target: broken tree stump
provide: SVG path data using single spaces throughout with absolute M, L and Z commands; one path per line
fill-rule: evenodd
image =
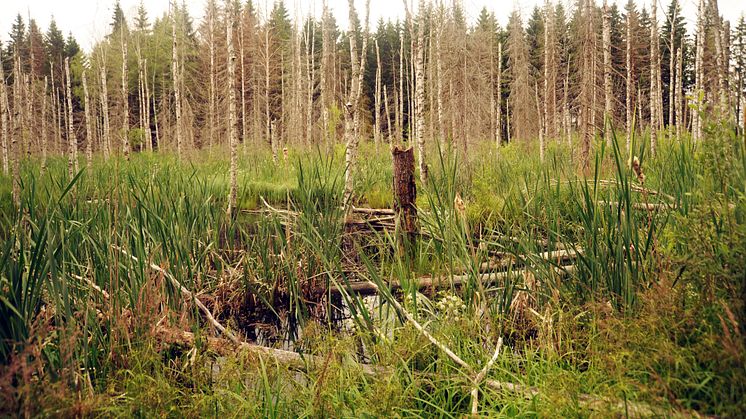
M 393 185 L 394 207 L 398 245 L 401 256 L 405 254 L 413 257 L 416 249 L 416 243 L 419 232 L 419 226 L 416 205 L 416 187 L 414 173 L 414 155 L 413 148 L 402 149 L 396 146 L 392 149 L 393 169 Z

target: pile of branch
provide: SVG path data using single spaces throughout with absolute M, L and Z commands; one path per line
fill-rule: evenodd
M 313 365 L 322 365 L 327 361 L 315 355 L 305 355 L 290 351 L 271 348 L 245 342 L 217 321 L 209 309 L 190 291 L 183 286 L 173 275 L 154 263 L 149 263 L 149 267 L 165 277 L 175 288 L 179 289 L 184 299 L 195 303 L 211 325 L 228 339 L 210 337 L 206 339 L 209 347 L 225 353 L 227 347 L 233 346 L 259 356 L 268 356 L 273 358 L 279 363 L 289 368 L 306 371 Z M 479 386 L 483 384 L 494 391 L 507 391 L 528 399 L 536 397 L 540 394 L 538 388 L 490 379 L 486 377 L 499 355 L 503 344 L 502 338 L 498 339 L 494 354 L 485 366 L 478 372 L 446 346 L 439 341 L 421 325 L 393 298 L 392 302 L 397 310 L 425 337 L 464 370 L 471 381 L 472 414 L 478 414 L 478 396 Z M 580 405 L 595 410 L 601 410 L 607 407 L 640 416 L 665 415 L 670 412 L 646 404 L 584 394 L 579 394 L 578 399 Z M 162 328 L 158 331 L 163 335 L 186 345 L 194 345 L 195 337 L 193 333 L 184 331 L 175 331 Z M 369 376 L 378 377 L 395 373 L 391 368 L 374 366 L 370 364 L 354 362 L 361 372 Z M 113 247 L 134 261 L 139 262 L 138 258 L 119 247 Z

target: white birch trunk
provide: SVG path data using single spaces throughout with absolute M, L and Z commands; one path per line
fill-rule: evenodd
M 172 73 L 174 89 L 175 113 L 175 131 L 177 147 L 177 155 L 179 160 L 181 160 L 183 156 L 182 121 L 181 94 L 178 59 L 178 47 L 176 25 L 176 16 L 175 12 L 173 17 L 172 34 Z
M 69 62 L 69 58 L 65 57 L 66 88 L 67 108 L 68 113 L 67 118 L 68 153 L 68 173 L 71 179 L 78 171 L 77 140 L 74 132 L 73 125 L 72 91 L 71 90 L 71 80 Z
M 437 110 L 439 139 L 441 147 L 441 153 L 445 152 L 446 148 L 446 140 L 444 116 L 443 91 L 443 80 L 442 49 L 443 27 L 445 24 L 445 20 L 443 14 L 443 8 L 442 5 L 439 9 L 438 28 L 436 40 L 436 51 L 437 83 Z M 498 96 L 499 94 L 499 74 L 498 76 Z M 498 111 L 498 127 L 499 125 L 499 109 Z M 497 141 L 499 146 L 499 135 L 498 133 Z M 499 98 L 498 100 L 498 110 L 499 108 Z
M 10 151 L 9 148 L 9 134 L 11 121 L 10 118 L 7 94 L 3 66 L 0 65 L 0 122 L 2 125 L 1 129 L 2 141 L 2 164 L 3 172 L 6 176 L 9 172 Z M 0 50 L 0 63 L 2 62 L 2 53 Z
M 86 155 L 87 167 L 90 171 L 92 164 L 92 152 L 93 132 L 91 124 L 91 109 L 90 111 L 91 103 L 89 97 L 88 87 L 85 69 L 82 74 L 82 82 L 84 93 L 84 101 L 86 133 Z
M 235 56 L 233 36 L 233 30 L 234 20 L 233 13 L 229 12 L 226 32 L 228 59 L 227 66 L 229 95 L 228 93 L 229 111 L 228 118 L 230 145 L 230 187 L 227 213 L 228 217 L 232 217 L 235 210 L 237 199 L 237 173 L 238 143 L 236 121 L 237 117 L 236 112 L 235 73 Z
M 633 72 L 631 54 L 632 54 L 631 29 L 631 23 L 629 15 L 626 18 L 626 98 L 626 146 L 627 154 L 631 156 L 631 140 L 634 129 L 633 122 L 633 107 L 632 103 L 633 87 Z
M 103 122 L 103 142 L 104 159 L 108 161 L 110 157 L 111 149 L 110 124 L 109 114 L 106 69 L 103 59 L 100 65 L 100 77 L 101 87 L 100 96 L 101 110 Z
M 41 174 L 45 173 L 47 166 L 47 145 L 48 125 L 47 116 L 48 90 L 48 79 L 46 75 L 44 78 L 44 91 L 42 99 L 42 118 L 41 125 L 42 123 L 41 132 L 41 150 L 42 154 L 41 169 Z M 3 76 L 0 74 L 0 78 Z M 0 108 L 2 105 L 0 103 Z
M 375 41 L 376 59 L 375 93 L 374 96 L 374 141 L 377 146 L 379 144 L 381 135 L 381 114 L 380 110 L 381 104 L 381 71 L 382 71 L 381 67 L 380 52 L 377 38 Z
M 209 116 L 208 114 L 209 122 L 209 140 L 208 145 L 211 150 L 214 143 L 214 139 L 216 108 L 216 77 L 215 54 L 215 47 L 214 24 L 216 10 L 213 2 L 208 3 L 208 38 L 210 63 L 209 72 L 210 83 L 209 88 Z
M 355 30 L 354 24 L 356 17 L 353 0 L 348 0 L 350 28 L 349 37 L 352 72 L 348 101 L 345 107 L 345 135 L 346 139 L 345 168 L 345 179 L 344 198 L 345 214 L 349 214 L 349 210 L 352 205 L 352 198 L 354 183 L 354 174 L 356 163 L 359 138 L 359 104 L 362 88 L 366 57 L 367 42 L 369 27 L 368 21 L 369 17 L 370 0 L 366 0 L 366 7 L 363 38 L 360 58 L 358 52 L 354 34 Z
M 502 145 L 502 66 L 503 56 L 502 42 L 498 42 L 498 58 L 497 81 L 497 92 L 496 115 L 496 144 L 498 148 Z
M 671 29 L 669 43 L 669 96 L 668 121 L 669 127 L 673 127 L 675 118 L 675 93 L 677 82 L 677 77 L 675 65 L 676 56 L 675 37 L 675 32 L 676 28 L 675 21 L 678 10 L 674 10 L 673 14 L 670 18 L 671 22 L 670 23 Z
M 657 136 L 658 125 L 659 127 L 657 104 L 658 104 L 657 87 L 656 79 L 658 74 L 656 67 L 658 62 L 656 53 L 658 48 L 657 25 L 657 8 L 655 0 L 651 6 L 650 46 L 650 96 L 649 100 L 650 114 L 650 144 L 651 154 L 654 158 L 656 154 Z
M 415 99 L 416 127 L 416 140 L 418 151 L 418 160 L 420 172 L 420 180 L 423 185 L 427 184 L 428 170 L 426 162 L 425 137 L 425 119 L 424 115 L 425 99 L 424 48 L 425 6 L 425 0 L 420 0 L 418 13 L 419 20 L 417 34 L 415 77 L 415 81 L 416 95 Z
M 147 63 L 147 59 L 145 59 L 143 64 L 144 79 L 143 77 L 144 99 L 144 138 L 148 151 L 153 152 L 153 142 L 151 130 L 150 109 L 151 111 L 150 102 L 150 93 L 148 79 Z
M 129 138 L 129 115 L 128 92 L 127 54 L 127 42 L 123 28 L 121 34 L 122 58 L 121 89 L 123 112 L 122 129 L 123 153 L 126 160 L 129 160 L 130 147 Z
M 613 114 L 612 103 L 612 75 L 611 52 L 611 16 L 607 1 L 605 0 L 603 12 L 603 48 L 604 70 L 604 94 L 605 98 L 604 119 L 604 136 L 607 144 L 611 145 L 611 126 Z
M 683 90 L 682 75 L 682 50 L 679 48 L 676 55 L 676 82 L 674 99 L 676 135 L 677 140 L 681 141 L 682 113 L 682 100 L 681 95 Z

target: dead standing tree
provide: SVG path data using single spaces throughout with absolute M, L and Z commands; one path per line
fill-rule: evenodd
M 236 58 L 234 49 L 233 28 L 235 21 L 233 9 L 228 7 L 228 19 L 226 32 L 228 56 L 227 63 L 227 71 L 229 95 L 228 94 L 229 109 L 228 120 L 229 126 L 230 148 L 230 187 L 227 212 L 228 217 L 232 216 L 236 206 L 237 196 L 237 155 L 238 139 L 236 122 L 237 116 L 236 108 L 235 75 L 235 60 Z
M 123 153 L 126 160 L 129 160 L 130 147 L 129 138 L 129 122 L 128 89 L 127 55 L 128 49 L 126 35 L 124 31 L 124 25 L 122 25 L 121 36 L 122 67 L 121 80 L 121 90 L 123 110 L 122 131 L 122 135 Z
M 99 65 L 100 73 L 99 77 L 101 85 L 100 96 L 103 130 L 103 136 L 102 140 L 105 160 L 109 160 L 111 149 L 110 124 L 109 116 L 108 97 L 107 84 L 105 60 L 104 61 L 103 56 Z
M 629 9 L 626 18 L 626 79 L 625 83 L 626 91 L 626 113 L 625 117 L 626 127 L 626 149 L 628 154 L 631 154 L 631 143 L 632 133 L 634 129 L 633 122 L 633 111 L 632 104 L 633 86 L 632 49 L 632 26 L 634 15 L 633 10 Z
M 584 169 L 589 168 L 590 158 L 590 151 L 595 129 L 592 122 L 592 116 L 596 110 L 593 107 L 593 100 L 595 81 L 593 76 L 595 64 L 594 53 L 594 45 L 595 33 L 593 27 L 593 16 L 590 0 L 585 0 L 583 7 L 584 23 L 581 37 L 582 49 L 582 61 L 580 95 L 580 112 L 582 144 L 581 153 L 581 163 Z
M 424 47 L 425 17 L 425 0 L 420 0 L 418 8 L 418 17 L 416 38 L 415 57 L 415 81 L 414 79 L 415 89 L 414 107 L 415 111 L 415 134 L 418 153 L 418 161 L 420 172 L 420 180 L 424 185 L 427 181 L 427 176 L 428 172 L 425 157 L 425 82 L 424 59 L 425 54 Z M 414 38 L 414 23 L 407 0 L 404 0 L 406 18 L 410 33 L 410 37 Z
M 613 113 L 612 102 L 612 74 L 611 51 L 611 16 L 608 2 L 604 0 L 603 9 L 602 31 L 603 41 L 604 91 L 605 104 L 604 109 L 604 137 L 607 144 L 611 145 L 611 129 Z
M 182 123 L 181 94 L 178 59 L 177 24 L 176 20 L 177 18 L 175 8 L 173 9 L 172 32 L 172 74 L 174 90 L 175 116 L 175 131 L 177 147 L 177 156 L 180 161 L 182 158 Z
M 659 44 L 657 26 L 657 9 L 656 2 L 653 1 L 651 7 L 650 45 L 650 98 L 649 102 L 650 112 L 650 143 L 651 155 L 655 157 L 656 151 L 658 131 L 660 127 L 659 111 L 660 87 L 660 80 L 659 73 L 660 69 L 658 56 Z
M 396 216 L 396 229 L 398 233 L 399 249 L 402 255 L 414 256 L 419 228 L 417 219 L 416 198 L 416 185 L 414 175 L 414 153 L 411 147 L 404 149 L 397 146 L 392 148 L 394 208 Z
M 10 129 L 9 126 L 11 122 L 10 119 L 8 101 L 3 66 L 0 64 L 0 122 L 2 125 L 2 160 L 3 173 L 7 175 L 9 172 L 9 133 Z M 2 53 L 0 50 L 0 63 L 2 63 Z
M 82 82 L 84 93 L 84 103 L 86 126 L 86 155 L 87 167 L 90 171 L 92 164 L 92 149 L 93 135 L 91 115 L 91 104 L 89 96 L 88 87 L 86 76 L 86 72 L 83 70 L 82 77 Z
M 365 7 L 366 8 L 361 52 L 359 58 L 355 33 L 355 23 L 357 19 L 353 0 L 348 0 L 350 26 L 348 35 L 350 47 L 352 73 L 348 98 L 345 108 L 345 140 L 346 144 L 344 200 L 345 214 L 348 215 L 352 205 L 352 198 L 354 182 L 354 171 L 356 166 L 357 150 L 360 132 L 359 133 L 360 116 L 359 105 L 362 89 L 366 57 L 367 43 L 369 28 L 369 18 L 370 0 L 366 0 Z
M 321 103 L 322 125 L 322 137 L 326 143 L 330 140 L 327 137 L 329 133 L 329 96 L 327 80 L 329 76 L 330 66 L 330 60 L 332 45 L 329 10 L 326 1 L 324 0 L 322 8 L 322 53 L 320 66 L 319 85 L 319 90 Z
M 69 161 L 68 166 L 68 173 L 71 179 L 74 174 L 78 172 L 77 141 L 73 127 L 73 120 L 72 97 L 71 82 L 69 60 L 67 56 L 64 61 L 66 80 L 66 95 L 68 116 L 67 121 L 68 157 Z

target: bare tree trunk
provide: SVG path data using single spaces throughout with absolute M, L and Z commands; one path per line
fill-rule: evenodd
M 537 114 L 539 121 L 539 142 L 540 160 L 543 164 L 545 153 L 545 138 L 544 134 L 545 126 L 545 120 L 541 112 L 539 95 L 538 86 L 538 82 L 535 85 L 535 101 Z
M 376 69 L 374 107 L 374 141 L 377 146 L 380 141 L 381 133 L 381 115 L 380 115 L 382 82 L 381 77 L 381 67 L 380 52 L 377 38 L 375 41 L 376 57 Z
M 677 77 L 675 65 L 676 53 L 675 38 L 676 28 L 675 21 L 678 10 L 674 10 L 672 15 L 670 18 L 670 27 L 671 27 L 669 43 L 669 92 L 668 123 L 669 127 L 673 127 L 675 118 L 675 88 L 677 84 Z
M 9 108 L 3 66 L 0 64 L 0 122 L 2 123 L 2 151 L 3 153 L 2 158 L 3 172 L 6 176 L 9 172 L 10 151 L 9 148 L 9 135 L 11 120 L 10 122 Z M 0 63 L 2 62 L 2 53 L 0 50 Z
M 138 89 L 137 95 L 138 101 L 138 129 L 140 130 L 139 134 L 142 141 L 141 150 L 144 149 L 145 144 L 144 137 L 144 129 L 145 125 L 144 120 L 144 113 L 145 103 L 144 99 L 143 70 L 143 66 L 140 47 L 139 42 L 136 49 L 137 51 L 138 77 L 137 76 L 138 85 L 137 89 Z
M 144 94 L 144 128 L 145 142 L 147 146 L 148 151 L 153 152 L 153 146 L 151 127 L 150 114 L 150 93 L 148 81 L 147 60 L 145 58 L 143 68 L 144 66 L 144 76 L 143 80 Z
M 436 40 L 436 54 L 437 78 L 437 98 L 438 128 L 439 138 L 442 154 L 446 149 L 446 141 L 444 115 L 443 98 L 443 83 L 442 48 L 443 28 L 445 24 L 445 20 L 443 14 L 443 7 L 442 4 L 439 8 L 438 23 L 439 28 L 438 28 Z M 499 146 L 499 135 L 497 140 Z M 499 84 L 499 76 L 498 74 L 498 86 Z M 498 121 L 499 119 L 499 109 L 498 111 Z M 499 93 L 499 86 L 498 88 L 498 95 Z
M 502 67 L 503 55 L 502 42 L 498 42 L 498 58 L 497 81 L 497 92 L 496 115 L 496 144 L 498 149 L 502 144 Z
M 705 0 L 700 0 L 698 9 L 696 45 L 695 68 L 695 102 L 696 106 L 692 115 L 692 135 L 695 142 L 701 141 L 702 133 L 702 127 L 701 112 L 703 112 L 704 80 L 704 70 L 703 66 L 704 54 L 704 45 L 706 36 L 705 21 L 706 17 Z
M 24 136 L 25 153 L 28 158 L 31 158 L 32 139 L 34 136 L 34 129 L 35 125 L 32 118 L 33 112 L 33 99 L 31 84 L 31 78 L 30 74 L 25 74 L 23 78 L 24 80 L 24 103 L 25 115 L 23 119 L 25 122 Z
M 109 117 L 108 98 L 107 86 L 106 69 L 105 64 L 102 59 L 100 66 L 100 75 L 101 89 L 100 96 L 101 110 L 103 122 L 103 139 L 104 159 L 108 161 L 110 156 L 111 148 L 110 125 Z
M 636 107 L 638 112 L 638 116 L 637 118 L 639 130 L 642 132 L 644 130 L 642 114 L 643 101 L 643 97 L 641 91 L 641 86 L 638 86 L 637 93 L 637 101 L 638 105 Z
M 235 56 L 233 34 L 233 28 L 235 21 L 232 11 L 229 11 L 226 33 L 228 58 L 227 67 L 229 96 L 228 94 L 229 109 L 228 120 L 230 144 L 230 188 L 227 213 L 228 217 L 232 217 L 237 201 L 237 173 L 238 143 L 236 123 L 237 116 L 236 109 L 235 78 Z
M 323 133 L 322 137 L 327 143 L 329 140 L 328 136 L 329 132 L 329 113 L 328 106 L 329 102 L 327 81 L 329 69 L 329 63 L 331 48 L 331 37 L 329 25 L 329 12 L 326 0 L 323 0 L 322 11 L 322 54 L 320 68 L 320 73 L 319 86 L 321 102 L 322 124 Z
M 414 252 L 419 229 L 417 217 L 416 200 L 416 185 L 414 175 L 414 154 L 412 148 L 402 149 L 398 147 L 392 147 L 394 207 L 396 216 L 397 231 L 401 234 L 398 238 L 399 244 L 399 251 L 403 253 L 406 252 L 410 257 L 414 256 Z
M 724 117 L 727 110 L 727 96 L 726 83 L 727 63 L 723 38 L 723 25 L 722 20 L 719 14 L 717 0 L 710 0 L 711 16 L 713 25 L 714 37 L 717 84 L 717 93 L 715 96 L 718 100 L 718 110 L 719 116 Z
M 546 131 L 549 112 L 549 72 L 551 64 L 550 63 L 550 45 L 549 36 L 551 28 L 552 19 L 550 17 L 551 10 L 549 1 L 546 1 L 544 11 L 544 40 L 543 87 L 544 102 L 543 111 L 544 128 Z M 540 111 L 537 115 L 543 115 Z M 548 131 L 542 134 L 548 135 Z M 538 94 L 537 96 L 537 105 L 538 103 Z
M 91 109 L 90 111 L 91 103 L 89 97 L 88 87 L 85 69 L 82 74 L 82 82 L 84 93 L 84 101 L 86 125 L 86 155 L 87 167 L 90 171 L 92 164 L 92 152 L 93 132 L 91 124 Z
M 563 110 L 564 120 L 563 118 L 564 131 L 569 152 L 572 159 L 572 152 L 571 119 L 570 113 L 569 96 L 569 83 L 570 61 L 568 56 L 566 72 L 564 80 Z
M 155 143 L 160 151 L 161 148 L 161 140 L 158 119 L 158 110 L 156 100 L 156 95 L 154 91 L 154 94 L 152 95 L 153 123 L 155 131 Z M 153 76 L 153 89 L 155 90 L 155 73 Z M 162 84 L 165 85 L 165 83 Z
M 302 48 L 301 43 L 302 34 L 299 21 L 301 19 L 296 14 L 295 22 L 296 32 L 293 36 L 294 41 L 293 68 L 293 89 L 292 93 L 293 101 L 293 107 L 291 116 L 293 119 L 293 138 L 302 139 L 304 136 L 305 127 L 303 125 L 304 114 L 303 109 L 303 105 L 305 102 L 306 95 L 303 88 L 303 83 L 301 57 Z
M 404 70 L 404 32 L 403 29 L 400 35 L 399 80 L 398 101 L 398 113 L 399 117 L 397 123 L 397 135 L 400 142 L 403 141 L 404 109 L 404 77 L 405 79 Z
M 20 131 L 22 130 L 22 117 L 20 100 L 21 96 L 21 83 L 22 75 L 19 55 L 16 49 L 15 54 L 13 77 L 14 77 L 13 96 L 13 115 L 11 120 L 13 125 L 11 133 L 10 151 L 12 162 L 12 174 L 11 178 L 12 184 L 12 197 L 16 205 L 20 206 L 20 160 L 22 156 L 21 149 L 18 139 L 22 134 Z
M 591 99 L 592 103 L 590 114 L 590 125 L 592 133 L 593 133 L 592 138 L 594 138 L 598 130 L 598 127 L 596 123 L 596 118 L 598 110 L 597 102 L 598 100 L 598 76 L 597 78 L 598 64 L 597 60 L 598 54 L 598 44 L 594 28 L 593 36 L 592 69 L 592 81 L 593 79 Z
M 392 126 L 391 117 L 389 109 L 389 101 L 387 91 L 387 86 L 383 84 L 383 97 L 385 112 L 387 119 L 388 141 L 390 145 L 392 141 Z
M 352 205 L 352 198 L 354 183 L 353 175 L 356 165 L 356 156 L 359 139 L 359 102 L 361 94 L 365 67 L 369 22 L 370 0 L 366 0 L 366 8 L 361 53 L 358 58 L 357 44 L 354 36 L 349 36 L 352 73 L 348 101 L 345 107 L 345 131 L 346 143 L 344 200 L 345 214 L 349 214 L 349 210 Z M 357 19 L 353 0 L 348 0 L 350 27 L 350 34 L 354 35 L 355 31 L 354 23 Z
M 26 118 L 24 103 L 24 95 L 25 85 L 24 81 L 25 77 L 22 66 L 20 56 L 16 49 L 15 58 L 15 63 L 16 69 L 14 75 L 14 104 L 15 112 L 20 131 L 18 135 L 20 140 L 17 144 L 16 153 L 19 166 L 23 156 L 27 140 L 28 122 Z
M 394 112 L 394 121 L 396 133 L 396 142 L 401 143 L 400 134 L 401 118 L 399 105 L 400 97 L 397 85 L 396 73 L 392 67 L 392 72 L 394 75 L 394 91 L 393 102 Z
M 428 112 L 428 124 L 427 122 L 428 143 L 435 144 L 435 131 L 436 127 L 435 118 L 435 112 L 436 108 L 435 103 L 435 87 L 434 42 L 434 35 L 433 30 L 430 30 L 428 35 L 427 44 L 428 56 L 425 65 L 427 72 L 426 78 L 427 82 Z
M 612 103 L 612 75 L 611 52 L 611 17 L 608 2 L 604 0 L 603 19 L 603 48 L 604 70 L 604 94 L 605 98 L 604 119 L 604 136 L 607 144 L 611 145 L 611 126 L 613 114 Z
M 658 74 L 656 67 L 658 62 L 657 57 L 658 44 L 657 27 L 657 8 L 655 0 L 651 6 L 650 50 L 650 97 L 649 101 L 650 113 L 650 141 L 651 155 L 654 157 L 656 153 L 657 137 L 657 130 L 659 125 L 657 105 L 658 103 L 658 85 L 656 81 Z
M 512 141 L 511 140 L 511 125 L 510 102 L 510 98 L 509 96 L 506 100 L 506 137 L 508 142 Z
M 311 143 L 313 140 L 313 99 L 315 88 L 315 82 L 316 78 L 315 69 L 315 30 L 316 26 L 313 24 L 310 30 L 311 33 L 307 43 L 306 61 L 307 69 L 307 106 L 306 110 L 307 114 L 306 119 L 306 136 L 307 142 Z M 310 55 L 308 49 L 308 45 L 310 45 Z
M 493 140 L 497 143 L 496 113 L 497 114 L 495 93 L 496 89 L 495 80 L 495 73 L 494 41 L 494 36 L 490 35 L 489 55 L 490 65 L 489 71 L 490 81 L 490 121 L 489 128 L 490 130 L 489 135 L 493 136 L 492 140 Z
M 277 120 L 273 119 L 270 123 L 270 130 L 269 134 L 273 163 L 276 164 L 278 163 L 277 152 L 278 137 Z
M 127 54 L 127 43 L 124 31 L 122 28 L 121 36 L 122 54 L 122 69 L 121 90 L 123 109 L 122 133 L 123 149 L 124 156 L 126 160 L 129 160 L 130 147 L 129 138 L 129 115 L 128 92 Z
M 678 48 L 676 56 L 676 82 L 674 99 L 676 135 L 677 140 L 681 141 L 682 111 L 682 100 L 681 95 L 683 90 L 682 75 L 683 71 L 682 66 L 682 49 Z
M 176 25 L 176 14 L 175 12 L 173 17 L 172 34 L 173 39 L 172 52 L 172 73 L 174 89 L 175 115 L 175 127 L 178 159 L 181 160 L 183 154 L 182 125 L 181 92 L 178 59 L 178 47 Z
M 418 160 L 420 172 L 420 180 L 423 185 L 427 183 L 428 171 L 426 162 L 425 139 L 425 118 L 424 113 L 425 103 L 425 99 L 424 48 L 424 28 L 426 24 L 425 19 L 425 0 L 420 0 L 418 14 L 419 21 L 418 25 L 417 36 L 415 78 L 416 97 L 415 97 L 416 129 L 416 140 L 418 151 Z M 412 20 L 410 17 L 410 28 L 412 25 Z
M 631 23 L 629 13 L 626 18 L 626 148 L 628 155 L 631 155 L 631 140 L 634 129 L 633 122 L 633 109 L 632 105 L 633 85 L 633 75 L 632 60 Z
M 595 89 L 595 65 L 593 39 L 595 38 L 593 28 L 591 6 L 590 0 L 585 0 L 584 5 L 585 32 L 583 35 L 581 82 L 580 103 L 581 109 L 582 133 L 581 164 L 586 170 L 589 166 L 590 149 L 593 138 L 593 125 L 592 116 L 595 112 L 593 105 Z
M 449 145 L 452 145 L 455 137 L 456 129 L 456 123 L 455 100 L 455 96 L 453 82 L 453 78 L 449 78 L 449 95 L 450 113 L 449 111 L 450 120 Z
M 56 119 L 55 117 L 57 142 L 56 140 L 57 147 L 62 147 L 63 142 L 62 139 L 62 129 L 63 119 L 62 112 L 64 111 L 64 107 L 63 103 L 60 103 L 60 94 L 61 96 L 60 88 L 55 87 L 54 92 L 53 99 Z
M 72 99 L 71 82 L 69 62 L 69 58 L 67 56 L 65 59 L 66 87 L 67 107 L 68 114 L 67 127 L 69 160 L 68 169 L 68 173 L 71 179 L 74 174 L 78 172 L 77 141 L 73 127 L 73 116 Z
M 209 140 L 208 145 L 211 149 L 214 144 L 214 140 L 216 108 L 216 77 L 217 79 L 215 61 L 215 21 L 214 23 L 216 10 L 214 2 L 212 1 L 208 3 L 208 38 L 210 63 L 209 72 L 210 83 L 209 88 L 209 111 L 208 120 L 209 128 Z
M 550 23 L 549 41 L 550 49 L 550 67 L 549 76 L 550 80 L 549 87 L 550 110 L 552 125 L 551 136 L 559 138 L 560 114 L 558 109 L 557 90 L 558 76 L 560 69 L 559 55 L 558 51 L 556 17 L 550 15 L 549 21 Z
M 244 46 L 245 42 L 244 26 L 245 24 L 243 15 L 246 11 L 241 8 L 241 15 L 239 21 L 239 60 L 240 66 L 241 88 L 241 136 L 245 150 L 247 143 L 246 102 L 246 88 L 245 57 L 245 50 Z
M 41 142 L 42 159 L 41 164 L 41 174 L 44 174 L 47 168 L 47 145 L 48 125 L 47 116 L 48 90 L 48 79 L 46 75 L 44 78 L 44 92 L 42 100 Z M 5 126 L 3 126 L 3 135 L 5 135 Z M 0 79 L 2 79 L 2 73 L 0 70 Z M 2 103 L 0 103 L 0 107 L 2 107 Z M 2 92 L 3 96 L 4 92 Z M 4 89 L 4 82 L 3 87 Z
M 275 146 L 276 147 L 274 133 L 275 135 L 275 124 L 274 120 L 271 120 L 270 113 L 270 66 L 269 37 L 269 25 L 265 29 L 264 57 L 265 81 L 264 85 L 265 95 L 265 121 L 266 137 L 269 142 L 273 155 L 273 162 L 277 162 Z

